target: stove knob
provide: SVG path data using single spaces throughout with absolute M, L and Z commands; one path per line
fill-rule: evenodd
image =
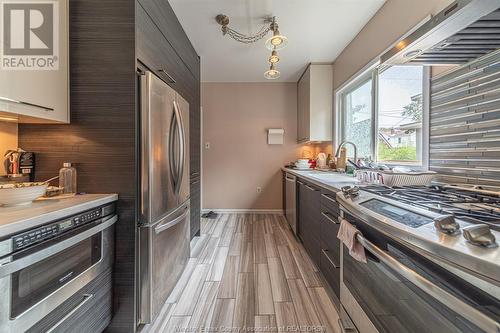
M 489 226 L 485 224 L 478 224 L 474 225 L 471 225 L 463 228 L 463 234 L 465 239 L 471 243 L 475 245 L 487 247 L 494 247 L 498 246 L 495 237 L 491 231 Z
M 454 235 L 458 234 L 460 231 L 460 226 L 455 220 L 454 216 L 452 215 L 443 215 L 435 218 L 434 219 L 434 225 L 438 231 L 442 232 L 447 234 Z

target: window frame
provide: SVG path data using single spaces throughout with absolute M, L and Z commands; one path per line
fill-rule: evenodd
M 333 143 L 336 148 L 339 143 L 345 140 L 345 134 L 346 120 L 345 99 L 346 95 L 355 90 L 370 80 L 372 80 L 371 95 L 371 115 L 372 119 L 371 134 L 371 158 L 378 163 L 378 116 L 379 112 L 378 97 L 378 78 L 381 71 L 391 67 L 392 66 L 384 66 L 380 65 L 379 60 L 369 64 L 352 79 L 335 91 L 335 113 L 336 125 L 335 123 L 336 135 Z M 419 170 L 428 170 L 429 166 L 429 125 L 430 91 L 430 68 L 423 65 L 422 90 L 423 107 L 422 114 L 422 150 L 421 163 L 412 165 L 393 163 L 383 163 L 391 167 L 404 166 Z

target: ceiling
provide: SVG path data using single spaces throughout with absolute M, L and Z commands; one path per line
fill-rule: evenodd
M 221 33 L 220 27 L 215 21 L 215 15 L 222 13 L 230 17 L 230 27 L 242 33 L 249 34 L 257 32 L 262 26 L 266 16 L 277 16 L 281 34 L 287 36 L 289 41 L 288 46 L 279 52 L 280 58 L 277 67 L 281 73 L 281 77 L 274 81 L 296 82 L 309 62 L 332 62 L 358 33 L 383 4 L 386 0 L 171 0 L 169 1 L 188 36 L 201 58 L 202 82 L 260 82 L 267 81 L 262 75 L 269 66 L 267 60 L 271 52 L 265 48 L 265 38 L 253 44 L 242 44 Z

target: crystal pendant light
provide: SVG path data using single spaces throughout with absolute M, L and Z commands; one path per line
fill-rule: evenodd
M 279 71 L 275 69 L 274 64 L 275 63 L 271 63 L 270 69 L 265 72 L 264 75 L 265 78 L 270 80 L 277 79 L 280 77 L 280 73 Z

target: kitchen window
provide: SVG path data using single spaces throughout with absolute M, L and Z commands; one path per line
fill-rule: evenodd
M 393 66 L 371 70 L 353 83 L 345 88 L 340 95 L 340 126 L 341 140 L 353 141 L 358 146 L 358 157 L 365 158 L 389 165 L 399 165 L 422 166 L 426 152 L 423 132 L 428 125 L 424 110 L 424 102 L 427 98 L 425 91 L 426 83 L 428 86 L 428 71 L 422 66 Z

